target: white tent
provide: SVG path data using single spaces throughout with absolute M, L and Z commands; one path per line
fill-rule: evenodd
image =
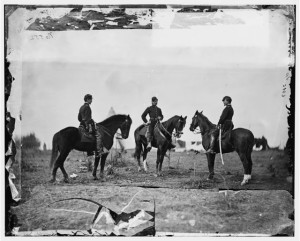
M 204 149 L 202 145 L 202 142 L 200 141 L 190 141 L 188 142 L 187 140 L 186 145 L 186 150 L 191 150 L 200 151 L 204 151 Z
M 121 139 L 120 139 L 121 137 L 122 139 L 120 130 L 118 130 L 114 137 L 114 144 L 112 148 L 119 149 L 122 153 L 125 149 L 124 141 Z M 108 113 L 107 117 L 110 117 L 116 114 L 115 110 L 111 107 Z
M 186 142 L 181 140 L 179 141 L 180 140 L 176 140 L 176 138 L 171 138 L 173 139 L 173 143 L 177 144 L 176 145 L 175 149 L 173 150 L 176 152 L 185 152 L 186 150 Z

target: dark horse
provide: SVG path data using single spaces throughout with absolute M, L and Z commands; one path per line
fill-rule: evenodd
M 252 163 L 251 155 L 254 143 L 254 137 L 251 131 L 247 129 L 241 128 L 237 128 L 228 133 L 227 133 L 223 141 L 222 137 L 222 153 L 229 153 L 235 151 L 237 152 L 242 162 L 244 169 L 244 178 L 241 184 L 242 185 L 246 184 L 251 179 Z M 217 129 L 216 125 L 210 122 L 207 117 L 202 114 L 202 110 L 200 113 L 197 110 L 191 122 L 190 130 L 193 131 L 198 127 L 200 128 L 200 132 L 202 136 L 202 144 L 205 150 L 209 149 L 210 139 L 210 135 L 211 131 Z M 209 175 L 208 179 L 213 179 L 214 173 L 214 166 L 215 154 L 210 153 L 206 153 L 208 163 Z M 220 151 L 219 145 L 216 145 L 215 150 L 218 154 Z
M 53 137 L 52 148 L 52 155 L 50 163 L 50 168 L 52 171 L 52 177 L 51 182 L 55 182 L 57 169 L 60 168 L 64 176 L 64 181 L 68 183 L 68 175 L 64 168 L 64 162 L 68 155 L 70 151 L 74 149 L 80 151 L 91 153 L 95 150 L 95 142 L 81 142 L 81 137 L 79 129 L 75 127 L 68 127 L 57 132 Z M 106 149 L 110 149 L 113 144 L 114 135 L 120 127 L 122 138 L 127 139 L 129 135 L 130 128 L 132 123 L 132 121 L 129 115 L 114 115 L 97 124 L 104 134 L 103 139 L 103 143 Z M 104 176 L 103 174 L 105 163 L 108 153 L 101 155 L 101 164 L 100 176 L 104 181 Z M 93 173 L 94 179 L 97 179 L 96 173 L 100 158 L 100 157 L 95 159 Z M 59 150 L 59 155 L 57 159 L 57 157 Z
M 153 135 L 152 146 L 157 148 L 156 174 L 156 176 L 161 175 L 162 163 L 167 150 L 172 148 L 171 142 L 172 134 L 174 128 L 176 132 L 174 136 L 179 138 L 183 132 L 182 131 L 186 123 L 186 117 L 178 116 L 176 115 L 165 122 L 159 123 L 155 126 Z M 147 159 L 146 161 L 148 150 L 147 152 L 146 126 L 143 124 L 137 128 L 134 133 L 135 141 L 136 145 L 135 149 L 135 153 L 134 155 L 137 160 L 138 164 L 138 171 L 142 170 L 141 169 L 140 160 L 141 152 L 143 155 L 144 170 L 147 172 Z
M 256 148 L 258 148 L 262 147 L 261 151 L 262 150 L 263 151 L 270 149 L 270 148 L 268 144 L 267 140 L 263 135 L 262 138 L 254 138 L 254 144 Z

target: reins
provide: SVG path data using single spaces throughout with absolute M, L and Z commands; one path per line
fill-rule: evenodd
M 113 136 L 111 132 L 110 134 L 110 130 L 106 127 L 102 125 L 98 125 L 98 128 L 102 128 L 103 131 L 111 137 Z
M 165 131 L 166 131 L 168 135 L 170 135 L 171 138 L 172 136 L 172 134 L 164 127 L 162 123 L 160 123 L 162 127 L 164 130 Z M 159 121 L 156 125 L 158 126 Z
M 109 135 L 111 137 L 113 137 L 113 134 L 109 132 L 111 131 L 106 127 L 104 125 L 100 125 L 98 122 L 97 124 L 99 128 L 101 127 L 105 133 Z

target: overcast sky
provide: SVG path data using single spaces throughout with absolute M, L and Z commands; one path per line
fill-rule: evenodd
M 196 110 L 202 111 L 215 124 L 218 120 L 224 107 L 221 100 L 226 94 L 233 98 L 232 105 L 235 111 L 233 119 L 235 127 L 249 128 L 256 137 L 266 136 L 271 146 L 285 145 L 287 138 L 287 111 L 284 105 L 289 105 L 289 86 L 283 98 L 283 85 L 290 84 L 286 77 L 289 62 L 288 53 L 288 21 L 279 11 L 231 10 L 209 14 L 203 13 L 192 16 L 195 23 L 191 24 L 191 14 L 176 14 L 166 9 L 157 13 L 155 30 L 116 30 L 94 31 L 72 31 L 52 32 L 53 39 L 31 40 L 33 34 L 40 32 L 26 31 L 17 32 L 17 28 L 24 25 L 30 13 L 38 17 L 38 12 L 19 9 L 10 18 L 10 34 L 9 46 L 12 51 L 9 58 L 12 62 L 11 70 L 16 79 L 8 106 L 14 116 L 22 115 L 22 122 L 17 121 L 17 134 L 25 135 L 32 132 L 50 148 L 53 134 L 67 126 L 78 126 L 77 115 L 85 94 L 90 93 L 95 97 L 91 106 L 94 121 L 102 121 L 107 115 L 112 106 L 117 113 L 130 114 L 133 120 L 131 133 L 126 144 L 129 149 L 134 145 L 133 133 L 135 128 L 142 123 L 141 114 L 150 103 L 151 97 L 155 95 L 159 98 L 158 105 L 162 110 L 166 120 L 175 115 L 188 116 L 184 134 L 181 139 L 189 141 L 200 140 L 201 137 L 190 132 L 189 127 L 192 117 Z M 218 23 L 214 25 L 206 23 L 212 19 Z M 45 37 L 48 32 L 41 32 Z

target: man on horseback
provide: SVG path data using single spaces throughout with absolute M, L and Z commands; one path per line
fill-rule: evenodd
M 215 142 L 219 133 L 219 129 L 223 130 L 222 131 L 222 133 L 224 133 L 233 129 L 234 125 L 233 124 L 232 119 L 234 112 L 234 111 L 231 105 L 232 100 L 231 97 L 227 96 L 225 96 L 222 100 L 224 104 L 225 107 L 222 113 L 217 126 L 219 127 L 213 131 L 212 131 L 210 135 L 211 135 L 210 146 L 206 153 L 215 153 L 213 149 L 215 144 Z
M 147 133 L 147 143 L 148 141 L 147 150 L 150 151 L 151 147 L 152 149 L 151 142 L 153 138 L 153 134 L 154 128 L 157 123 L 163 119 L 163 117 L 161 109 L 158 107 L 157 106 L 158 100 L 156 97 L 152 97 L 152 104 L 151 106 L 146 108 L 141 117 L 144 122 L 148 127 Z M 148 120 L 150 121 L 147 121 L 146 116 L 149 114 L 150 119 Z
M 96 140 L 96 157 L 100 157 L 99 156 L 108 152 L 104 147 L 103 144 L 102 135 L 99 128 L 96 124 L 92 118 L 92 112 L 90 106 L 92 102 L 92 95 L 88 94 L 87 93 L 84 97 L 84 99 L 85 103 L 80 107 L 78 115 L 78 119 L 81 125 L 90 133 L 91 133 L 95 134 Z

